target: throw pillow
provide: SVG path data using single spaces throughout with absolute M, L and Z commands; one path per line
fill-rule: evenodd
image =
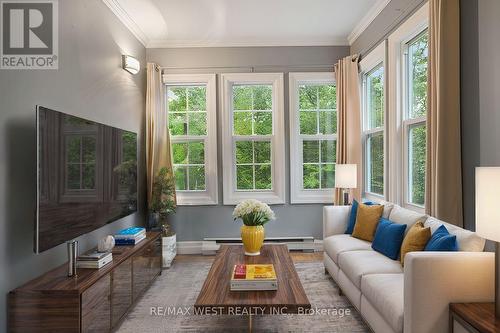
M 371 206 L 363 204 L 359 204 L 357 211 L 356 221 L 352 235 L 353 237 L 368 241 L 372 241 L 380 218 L 383 212 L 384 206 L 380 205 L 375 205 Z
M 451 235 L 443 224 L 432 234 L 431 238 L 425 247 L 425 251 L 458 251 L 458 245 L 457 240 L 455 235 Z
M 380 218 L 376 231 L 372 245 L 372 248 L 376 251 L 381 253 L 393 260 L 397 260 L 399 255 L 405 232 L 407 226 L 404 224 L 400 224 L 394 223 L 384 218 Z
M 409 252 L 418 251 L 422 251 L 431 237 L 430 227 L 424 227 L 423 222 L 419 221 L 414 224 L 410 229 L 405 237 L 401 246 L 401 264 L 404 265 L 404 259 L 405 255 Z
M 345 234 L 352 234 L 354 229 L 355 223 L 356 223 L 357 211 L 359 203 L 354 199 L 352 204 L 347 227 Z M 365 205 L 376 205 L 376 203 L 370 202 L 364 202 Z

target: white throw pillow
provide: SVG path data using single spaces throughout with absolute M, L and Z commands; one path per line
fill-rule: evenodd
M 427 215 L 418 213 L 414 211 L 407 209 L 401 207 L 395 204 L 394 205 L 389 216 L 389 220 L 396 223 L 401 224 L 406 224 L 407 226 L 405 233 L 407 233 L 412 226 L 418 221 L 425 222 Z
M 449 233 L 456 236 L 458 244 L 459 251 L 478 252 L 483 252 L 485 244 L 485 239 L 480 237 L 476 233 L 459 227 L 442 221 L 437 219 L 433 217 L 429 217 L 425 223 L 425 227 L 430 227 L 433 234 L 436 229 L 443 225 L 446 227 Z

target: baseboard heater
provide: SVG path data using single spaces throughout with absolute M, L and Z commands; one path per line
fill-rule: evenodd
M 264 244 L 275 243 L 285 243 L 288 247 L 289 251 L 300 251 L 307 252 L 322 251 L 322 242 L 318 242 L 311 236 L 306 236 L 304 237 L 273 237 L 265 238 Z M 222 244 L 231 244 L 233 245 L 242 244 L 241 238 L 204 238 L 202 245 L 202 255 L 215 255 L 217 251 Z

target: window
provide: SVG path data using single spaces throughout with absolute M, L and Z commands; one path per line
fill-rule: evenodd
M 428 62 L 428 31 L 425 30 L 404 45 L 404 55 L 405 59 L 404 64 L 405 100 L 404 102 L 403 129 L 405 136 L 404 148 L 405 152 L 405 167 L 406 203 L 409 204 L 424 207 L 425 199 L 425 180 L 426 158 L 426 123 L 427 101 L 427 80 L 428 76 L 427 72 Z
M 426 3 L 389 36 L 387 43 L 388 47 L 388 77 L 387 81 L 388 93 L 387 104 L 388 110 L 386 129 L 389 137 L 388 144 L 388 155 L 386 168 L 389 182 L 385 189 L 387 200 L 394 202 L 419 212 L 424 212 L 425 204 L 426 142 L 427 87 L 428 47 L 428 4 Z
M 284 178 L 285 167 L 284 162 L 283 99 L 283 74 L 265 73 L 246 73 L 244 74 L 222 74 L 221 79 L 221 86 L 223 137 L 224 185 L 224 204 L 235 204 L 243 199 L 252 198 L 258 199 L 271 204 L 284 203 L 285 199 Z
M 217 171 L 216 128 L 215 75 L 173 75 L 163 75 L 163 80 L 166 87 L 166 106 L 168 117 L 168 125 L 171 136 L 173 164 L 178 205 L 194 205 L 217 204 Z
M 290 175 L 291 187 L 291 203 L 322 203 L 331 202 L 335 185 L 336 140 L 337 136 L 337 120 L 336 87 L 333 73 L 290 73 L 289 77 L 290 111 L 290 137 L 291 171 Z
M 385 199 L 385 92 L 385 60 L 385 43 L 382 43 L 362 60 L 360 64 L 362 89 L 361 88 L 363 123 L 363 149 L 364 197 L 368 199 Z

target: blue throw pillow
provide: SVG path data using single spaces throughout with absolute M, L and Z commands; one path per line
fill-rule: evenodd
M 358 207 L 359 203 L 354 198 L 351 209 L 348 223 L 347 228 L 345 232 L 345 234 L 352 234 L 356 222 L 357 212 Z M 376 203 L 370 202 L 364 202 L 365 205 L 376 205 Z
M 393 260 L 397 260 L 399 256 L 401 245 L 403 241 L 407 224 L 398 224 L 390 221 L 384 218 L 381 218 L 377 227 L 372 246 L 374 250 L 383 254 Z
M 432 235 L 426 246 L 424 250 L 427 251 L 458 251 L 458 244 L 455 235 L 451 235 L 448 231 L 444 225 L 441 225 Z

